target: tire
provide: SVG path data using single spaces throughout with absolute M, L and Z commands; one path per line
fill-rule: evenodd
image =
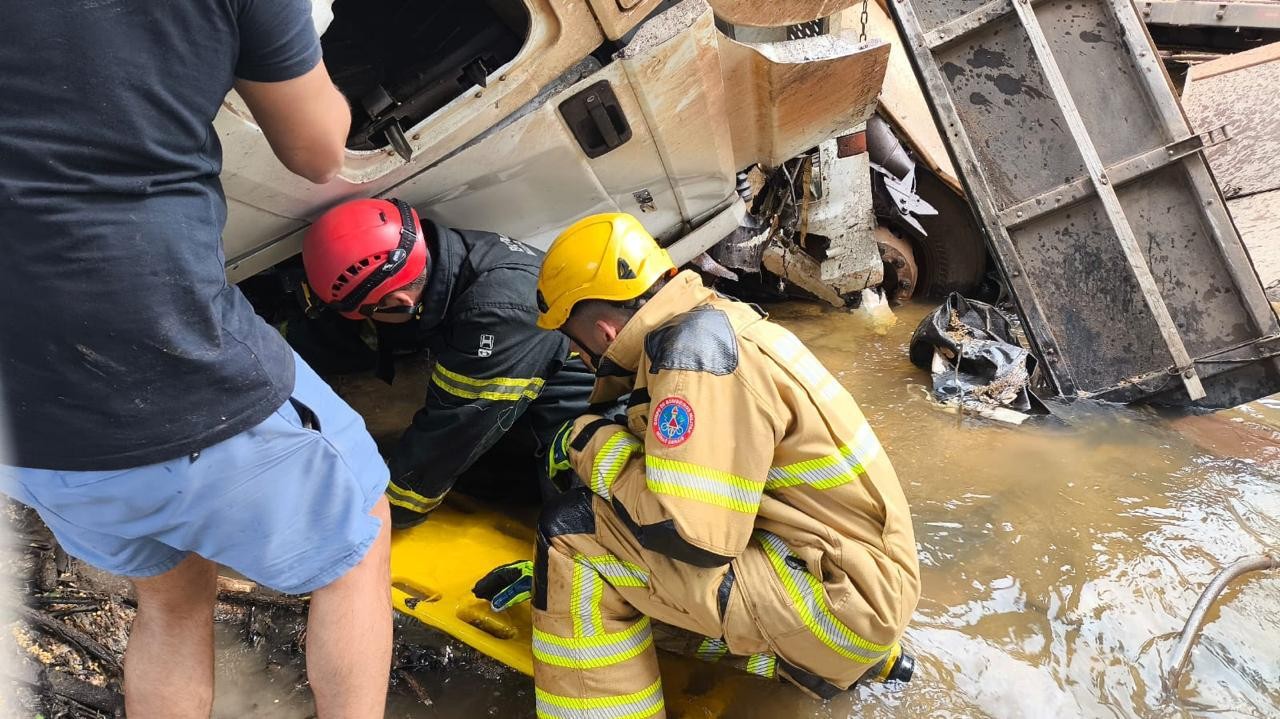
M 939 211 L 937 215 L 918 218 L 927 234 L 923 236 L 909 228 L 905 234 L 910 238 L 919 268 L 917 298 L 940 300 L 952 291 L 974 298 L 988 282 L 988 270 L 994 266 L 990 261 L 983 234 L 976 222 L 968 203 L 941 180 L 921 165 L 917 165 L 917 193 Z

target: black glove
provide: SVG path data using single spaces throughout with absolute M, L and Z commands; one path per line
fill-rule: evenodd
M 495 611 L 503 611 L 515 605 L 531 599 L 533 584 L 533 562 L 529 560 L 522 560 L 500 566 L 490 571 L 473 586 L 472 591 L 477 598 L 487 600 Z

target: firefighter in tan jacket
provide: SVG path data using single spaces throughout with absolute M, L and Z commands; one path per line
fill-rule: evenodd
M 533 581 L 535 681 L 538 717 L 559 718 L 664 716 L 663 697 L 649 619 L 705 636 L 698 655 L 746 657 L 746 669 L 763 676 L 780 676 L 825 699 L 845 690 L 863 677 L 909 678 L 912 664 L 897 644 L 918 601 L 920 579 L 909 509 L 893 468 L 854 400 L 796 337 L 752 307 L 708 291 L 693 272 L 677 274 L 670 257 L 632 216 L 612 213 L 585 218 L 561 235 L 547 253 L 539 279 L 540 326 L 565 333 L 598 373 L 593 403 L 605 404 L 630 393 L 626 417 L 583 416 L 562 431 L 557 455 L 583 483 L 546 505 L 540 523 Z

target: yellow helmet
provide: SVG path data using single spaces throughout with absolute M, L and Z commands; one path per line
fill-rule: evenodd
M 567 320 L 575 305 L 584 300 L 628 301 L 644 294 L 662 277 L 674 272 L 676 268 L 667 251 L 661 247 L 634 216 L 623 213 L 606 213 L 586 217 L 565 230 L 552 244 L 543 260 L 538 283 L 539 327 L 548 330 L 558 330 Z

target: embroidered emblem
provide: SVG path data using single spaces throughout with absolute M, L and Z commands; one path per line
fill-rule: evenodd
M 674 447 L 683 444 L 691 435 L 694 429 L 695 422 L 694 411 L 688 402 L 683 399 L 675 397 L 668 397 L 657 404 L 653 412 L 652 427 L 656 439 L 663 445 L 667 447 Z
M 533 250 L 523 243 L 516 241 L 499 234 L 498 239 L 503 244 L 512 252 L 520 253 L 536 257 L 536 254 Z

